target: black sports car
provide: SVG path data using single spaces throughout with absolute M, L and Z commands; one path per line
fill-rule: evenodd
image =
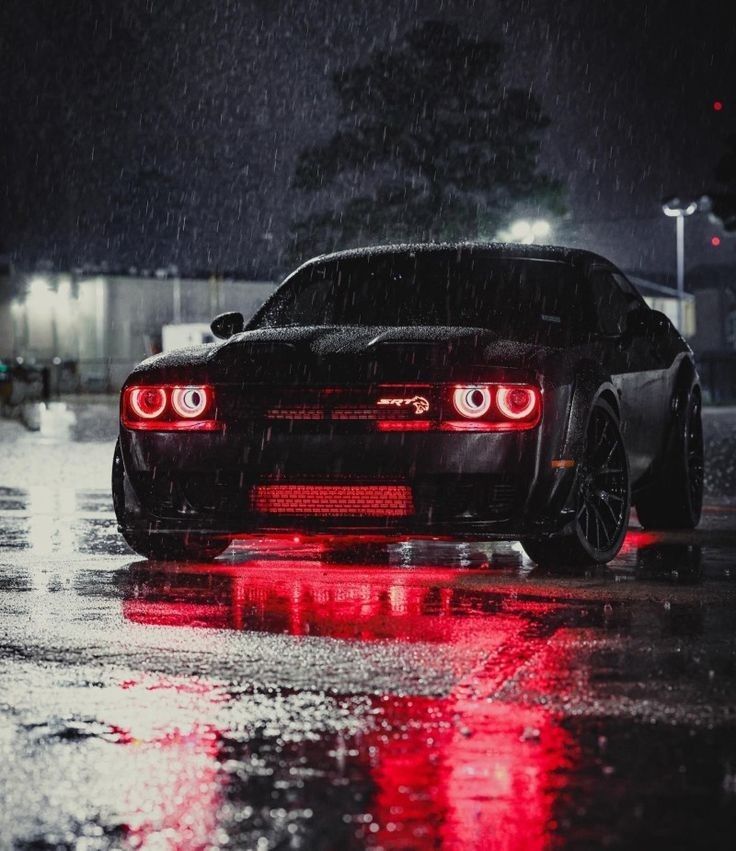
M 691 528 L 699 522 L 703 475 L 700 388 L 691 350 L 664 315 L 650 309 L 626 277 L 607 260 L 584 251 L 547 247 L 458 244 L 383 247 L 342 252 L 310 260 L 289 276 L 246 326 L 240 313 L 224 313 L 212 322 L 213 333 L 224 341 L 151 357 L 133 370 L 122 388 L 120 436 L 113 464 L 113 498 L 121 532 L 133 549 L 150 558 L 207 559 L 221 553 L 234 535 L 272 530 L 362 535 L 519 539 L 532 560 L 549 566 L 609 561 L 623 544 L 632 500 L 643 527 Z

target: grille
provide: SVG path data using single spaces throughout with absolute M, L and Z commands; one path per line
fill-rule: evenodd
M 413 498 L 411 488 L 403 485 L 326 485 L 304 484 L 255 485 L 250 492 L 251 510 L 260 513 L 286 515 L 346 517 L 368 516 L 379 517 L 403 517 L 412 515 L 414 511 Z
M 313 421 L 321 421 L 326 418 L 325 411 L 317 406 L 312 406 L 302 405 L 300 406 L 277 406 L 269 407 L 260 412 L 265 419 L 272 420 L 290 420 Z M 254 415 L 258 410 L 254 408 L 249 412 Z
M 236 406 L 240 415 L 248 419 L 272 421 L 335 421 L 339 422 L 408 421 L 426 420 L 438 415 L 436 391 L 426 386 L 399 386 L 379 385 L 372 388 L 283 388 L 275 391 L 269 388 L 252 388 L 237 401 Z

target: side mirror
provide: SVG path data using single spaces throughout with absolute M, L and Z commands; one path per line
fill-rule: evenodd
M 245 322 L 243 314 L 239 312 L 226 312 L 215 317 L 212 321 L 210 325 L 211 330 L 215 337 L 222 339 L 227 339 L 244 330 Z

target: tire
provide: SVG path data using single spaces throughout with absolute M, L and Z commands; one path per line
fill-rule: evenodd
M 635 505 L 640 523 L 646 529 L 691 529 L 698 525 L 702 509 L 704 458 L 700 392 L 694 387 L 688 394 L 683 414 L 677 422 L 659 465 L 659 472 L 649 486 L 638 495 Z
M 166 561 L 170 560 L 210 562 L 229 547 L 229 538 L 209 535 L 196 532 L 164 532 L 148 531 L 128 528 L 127 516 L 125 508 L 124 469 L 119 443 L 115 447 L 112 471 L 112 489 L 114 510 L 124 539 L 135 552 L 153 561 Z
M 529 557 L 540 566 L 552 568 L 575 567 L 606 563 L 615 557 L 620 549 L 627 531 L 631 500 L 628 461 L 616 414 L 604 400 L 598 400 L 592 407 L 586 429 L 586 437 L 582 458 L 578 463 L 575 485 L 576 517 L 573 530 L 566 535 L 542 540 L 522 540 L 521 544 Z
M 122 530 L 122 535 L 130 547 L 137 553 L 152 561 L 160 561 L 211 562 L 227 548 L 229 541 L 196 533 L 162 532 L 146 532 L 135 530 Z

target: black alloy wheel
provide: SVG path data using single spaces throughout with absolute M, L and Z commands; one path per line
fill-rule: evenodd
M 629 487 L 627 462 L 623 442 L 615 420 L 610 412 L 598 404 L 593 410 L 588 427 L 585 451 L 578 469 L 578 496 L 577 519 L 582 534 L 593 554 L 606 553 L 620 548 L 621 531 L 626 529 L 629 510 Z
M 575 567 L 587 564 L 603 564 L 614 558 L 620 549 L 627 531 L 630 506 L 630 489 L 628 463 L 624 443 L 614 411 L 606 402 L 599 399 L 592 408 L 587 426 L 584 450 L 578 463 L 575 484 L 575 501 L 576 513 L 573 529 L 564 535 L 543 540 L 522 540 L 522 545 L 531 559 L 542 566 L 557 567 Z

